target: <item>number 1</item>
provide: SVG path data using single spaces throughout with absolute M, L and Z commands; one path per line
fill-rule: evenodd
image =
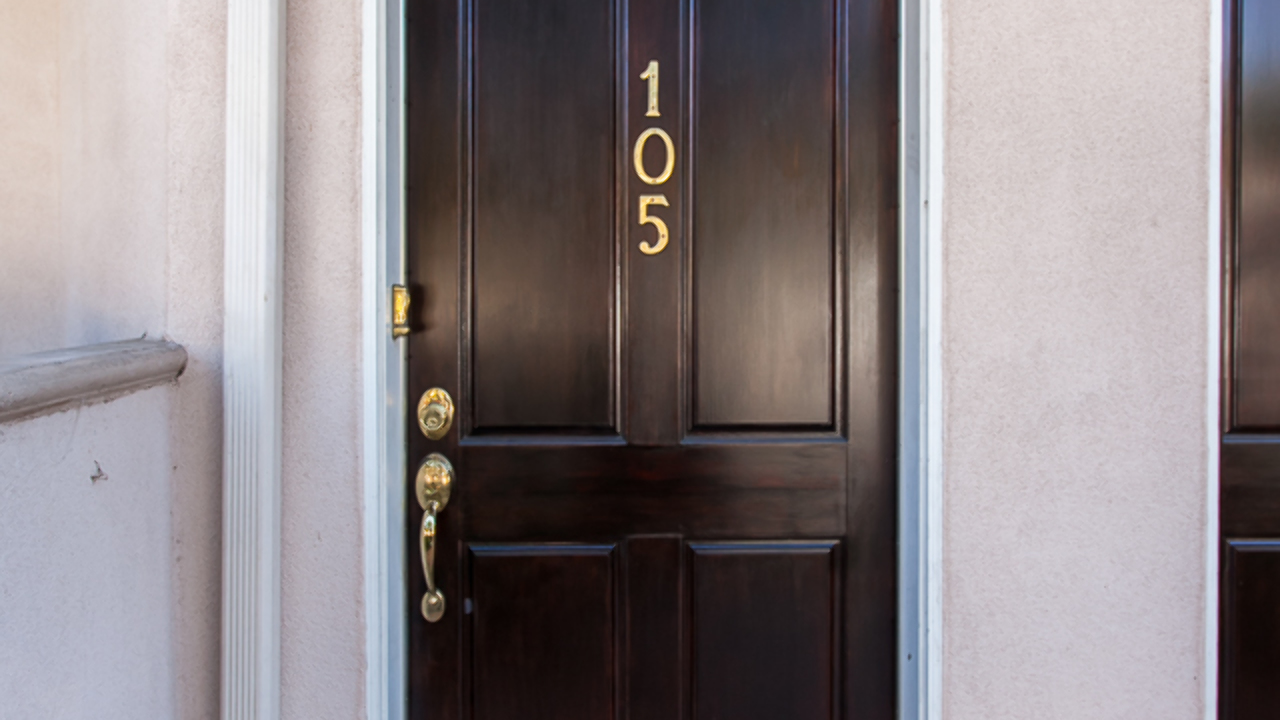
M 640 79 L 648 81 L 648 108 L 646 113 L 646 117 L 660 117 L 658 106 L 659 68 L 659 63 L 655 60 L 651 60 L 646 69 L 640 76 Z

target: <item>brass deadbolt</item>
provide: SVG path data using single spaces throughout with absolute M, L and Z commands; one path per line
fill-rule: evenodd
M 449 394 L 443 389 L 437 387 L 427 390 L 421 397 L 417 407 L 417 417 L 419 426 L 422 432 L 428 439 L 437 440 L 445 436 L 451 426 L 454 414 L 454 404 Z

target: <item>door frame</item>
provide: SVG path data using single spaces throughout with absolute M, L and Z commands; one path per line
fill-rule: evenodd
M 903 720 L 941 719 L 942 611 L 942 241 L 943 53 L 941 0 L 899 0 L 901 43 L 899 48 L 900 98 L 900 217 L 899 412 L 899 716 Z M 403 720 L 407 677 L 404 525 L 404 396 L 407 375 L 403 344 L 391 339 L 390 285 L 403 282 L 403 0 L 362 0 L 361 94 L 362 144 L 361 186 L 362 330 L 362 417 L 365 613 L 365 706 L 368 719 Z
M 942 501 L 941 232 L 943 180 L 943 46 L 941 0 L 899 0 L 900 178 L 899 452 L 898 717 L 904 720 L 938 720 L 941 716 Z M 390 286 L 404 280 L 403 136 L 403 0 L 362 0 L 362 366 L 362 467 L 366 716 L 371 720 L 404 720 L 407 676 L 405 578 L 405 458 L 406 366 L 404 344 L 391 338 Z

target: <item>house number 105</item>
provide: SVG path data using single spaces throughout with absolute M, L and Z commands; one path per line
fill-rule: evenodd
M 633 161 L 636 174 L 645 183 L 651 185 L 661 185 L 669 180 L 675 168 L 675 150 L 673 141 L 667 132 L 657 127 L 650 127 L 641 133 L 634 144 Z M 638 200 L 638 225 L 654 225 L 657 232 L 657 242 L 653 244 L 643 240 L 639 245 L 641 252 L 648 255 L 660 253 L 668 244 L 669 234 L 668 228 L 663 220 L 649 213 L 649 206 L 670 206 L 664 194 L 641 194 Z M 649 175 L 644 165 L 644 151 L 647 141 L 655 136 L 661 139 L 665 147 L 666 159 L 662 172 L 657 177 Z M 646 117 L 660 117 L 658 102 L 659 74 L 659 63 L 653 59 L 639 78 L 647 81 L 648 101 Z

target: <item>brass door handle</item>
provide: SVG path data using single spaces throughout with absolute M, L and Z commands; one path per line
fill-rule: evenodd
M 435 582 L 435 550 L 437 530 L 437 515 L 443 511 L 449 500 L 453 478 L 453 468 L 447 459 L 439 453 L 432 453 L 423 460 L 418 469 L 416 479 L 416 494 L 420 505 L 424 511 L 420 534 L 420 551 L 423 570 L 427 590 L 421 602 L 421 613 L 428 622 L 436 622 L 444 615 L 446 603 L 444 595 Z
M 441 388 L 434 387 L 423 393 L 417 407 L 417 417 L 420 430 L 428 439 L 437 440 L 445 436 L 451 425 L 454 414 L 454 404 L 449 394 Z

